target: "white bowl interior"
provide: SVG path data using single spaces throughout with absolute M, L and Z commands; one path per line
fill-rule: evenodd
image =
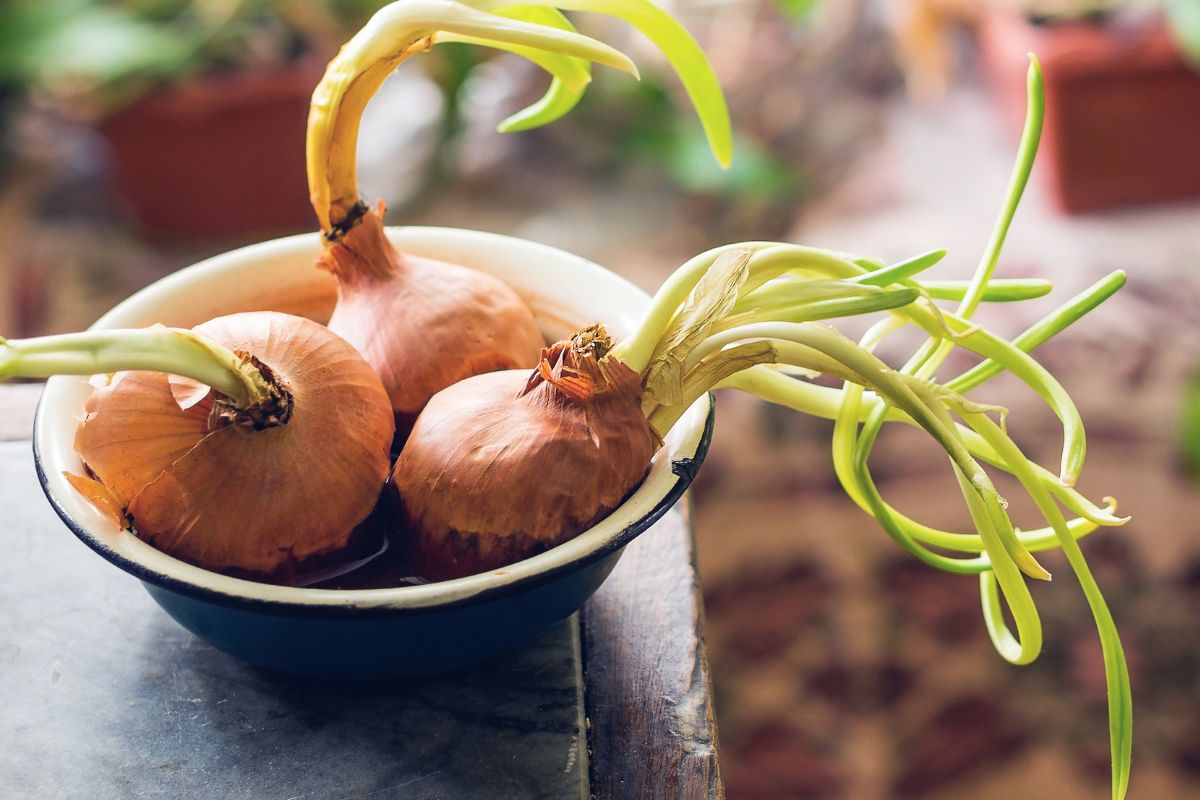
M 645 480 L 620 508 L 589 530 L 562 545 L 514 565 L 488 573 L 426 585 L 366 590 L 332 590 L 276 586 L 220 575 L 172 558 L 114 525 L 69 486 L 62 472 L 82 472 L 83 466 L 72 445 L 90 387 L 83 378 L 59 377 L 49 380 L 38 413 L 37 442 L 49 494 L 62 510 L 101 545 L 150 571 L 226 595 L 276 602 L 331 606 L 419 608 L 459 600 L 503 584 L 516 582 L 596 553 L 657 506 L 679 480 L 671 471 L 672 460 L 694 457 L 700 445 L 711 400 L 707 396 L 696 402 L 668 435 Z M 270 241 L 225 253 L 180 271 L 149 286 L 116 306 L 96 323 L 97 328 L 138 327 L 156 323 L 189 327 L 218 315 L 251 310 L 278 310 L 326 321 L 336 299 L 334 279 L 313 266 L 322 246 L 316 233 Z M 466 265 L 495 275 L 514 287 L 531 305 L 548 340 L 558 339 L 591 322 L 603 322 L 618 339 L 630 333 L 649 302 L 646 294 L 622 278 L 578 256 L 524 240 L 480 232 L 455 229 L 408 227 L 388 230 L 390 238 L 403 251 Z

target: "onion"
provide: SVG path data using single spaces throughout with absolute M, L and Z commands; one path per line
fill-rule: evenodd
M 317 264 L 338 277 L 339 299 L 327 326 L 356 347 L 384 382 L 399 432 L 405 434 L 432 394 L 464 378 L 487 372 L 533 366 L 544 342 L 532 311 L 510 286 L 489 275 L 452 264 L 396 253 L 384 235 L 381 207 L 362 218 L 335 246 L 326 249 Z
M 421 416 L 397 462 L 393 475 L 414 541 L 413 560 L 426 575 L 450 578 L 501 567 L 559 544 L 588 527 L 617 506 L 642 477 L 661 442 L 642 412 L 640 376 L 621 363 L 603 358 L 612 345 L 602 328 L 594 327 L 545 350 L 537 370 L 496 372 L 467 379 L 435 395 Z
M 531 311 L 517 293 L 492 277 L 463 267 L 397 253 L 383 232 L 381 204 L 371 209 L 359 197 L 356 174 L 356 143 L 362 111 L 389 73 L 409 56 L 445 41 L 467 42 L 510 51 L 534 61 L 554 76 L 544 99 L 502 123 L 501 131 L 521 130 L 552 122 L 575 106 L 589 82 L 591 60 L 636 74 L 632 61 L 611 47 L 578 34 L 554 6 L 614 15 L 631 22 L 660 47 L 680 72 L 719 160 L 727 164 L 731 150 L 729 119 L 719 86 L 700 48 L 677 22 L 648 0 L 568 0 L 511 5 L 491 0 L 403 0 L 382 8 L 330 63 L 313 96 L 308 125 L 307 156 L 311 199 L 323 231 L 326 248 L 317 265 L 333 273 L 339 282 L 339 302 L 328 326 L 356 347 L 380 375 L 392 403 L 400 438 L 432 395 L 463 378 L 492 371 L 534 366 L 544 341 Z
M 389 471 L 393 421 L 387 397 L 377 376 L 350 345 L 316 322 L 277 312 L 251 312 L 216 318 L 189 331 L 161 328 L 103 331 L 7 342 L 0 349 L 0 376 L 42 377 L 54 374 L 110 373 L 91 394 L 74 445 L 91 476 L 68 476 L 75 488 L 151 544 L 176 558 L 216 571 L 285 581 L 357 546 L 356 528 L 373 511 Z

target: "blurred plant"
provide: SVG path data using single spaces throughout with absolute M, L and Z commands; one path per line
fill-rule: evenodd
M 1175 38 L 1182 51 L 1196 64 L 1200 66 L 1200 3 L 1195 0 L 1163 0 L 1166 17 Z
M 670 94 L 659 74 L 644 74 L 638 83 L 606 86 L 599 93 L 601 101 L 581 106 L 576 127 L 601 131 L 608 144 L 600 150 L 604 169 L 616 168 L 631 156 L 645 166 L 661 168 L 674 183 L 692 194 L 728 197 L 738 202 L 761 203 L 779 202 L 796 196 L 804 187 L 802 176 L 796 168 L 771 152 L 749 135 L 735 133 L 734 157 L 729 169 L 723 169 L 713 162 L 702 131 L 678 114 Z
M 465 91 L 471 78 L 488 57 L 481 48 L 462 43 L 446 42 L 424 54 L 424 68 L 442 95 L 442 109 L 429 156 L 422 160 L 416 187 L 410 189 L 404 199 L 393 204 L 393 212 L 400 216 L 416 214 L 436 201 L 458 171 L 459 143 L 465 127 L 463 103 Z
M 0 89 L 11 95 L 34 93 L 70 106 L 73 113 L 99 116 L 113 112 L 155 86 L 210 71 L 288 62 L 309 50 L 314 39 L 340 40 L 346 31 L 357 28 L 382 0 L 341 0 L 270 2 L 266 0 L 10 0 L 0 11 Z
M 899 58 L 903 62 L 911 94 L 918 100 L 932 100 L 943 96 L 955 72 L 956 52 L 951 45 L 950 32 L 960 28 L 974 28 L 979 25 L 989 7 L 1014 9 L 1035 25 L 1050 25 L 1067 22 L 1119 23 L 1156 18 L 1163 19 L 1182 53 L 1200 67 L 1200 0 L 898 0 L 885 6 L 893 33 Z M 778 0 L 789 4 L 793 0 Z
M 775 4 L 784 14 L 793 19 L 803 20 L 815 11 L 819 3 L 819 0 L 775 0 Z
M 1115 14 L 1127 14 L 1140 15 L 1161 14 L 1180 49 L 1191 60 L 1200 65 L 1200 3 L 1195 0 L 1017 0 L 1019 7 L 1032 21 L 1049 23 L 1063 21 L 1094 19 L 1100 20 Z
M 1016 5 L 1025 16 L 1036 23 L 1049 23 L 1057 21 L 1063 21 L 1087 19 L 1101 19 L 1128 0 L 1015 0 L 1008 0 L 1009 4 Z
M 1180 440 L 1185 466 L 1193 476 L 1200 478 L 1200 372 L 1196 372 L 1184 387 L 1183 411 L 1180 429 Z

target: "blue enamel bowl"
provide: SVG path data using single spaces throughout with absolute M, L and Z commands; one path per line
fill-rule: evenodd
M 644 481 L 618 509 L 592 528 L 556 548 L 500 570 L 443 582 L 383 589 L 343 590 L 275 586 L 214 573 L 172 558 L 115 525 L 70 488 L 62 473 L 83 470 L 72 441 L 90 388 L 85 379 L 61 377 L 49 380 L 36 414 L 33 438 L 36 466 L 46 497 L 70 530 L 103 559 L 140 580 L 155 601 L 176 621 L 214 646 L 265 669 L 337 680 L 366 680 L 444 673 L 513 649 L 580 608 L 612 570 L 626 545 L 660 518 L 684 493 L 706 452 L 713 427 L 711 398 L 699 399 L 666 438 Z M 158 281 L 110 310 L 94 328 L 135 327 L 156 323 L 187 327 L 218 315 L 250 310 L 278 310 L 326 320 L 337 292 L 331 277 L 312 267 L 321 247 L 316 233 L 271 241 L 220 255 Z M 575 255 L 527 241 L 480 232 L 435 228 L 401 228 L 388 231 L 398 249 L 462 264 L 494 274 L 515 287 L 532 306 L 548 340 L 559 338 L 586 324 L 603 321 L 618 337 L 629 332 L 648 304 L 647 296 L 624 279 Z

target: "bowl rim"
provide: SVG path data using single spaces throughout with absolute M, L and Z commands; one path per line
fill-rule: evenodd
M 689 488 L 710 447 L 715 421 L 715 406 L 711 392 L 701 397 L 688 413 L 692 416 L 700 405 L 704 418 L 694 449 L 687 447 L 690 455 L 670 460 L 669 468 L 676 478 L 649 509 L 592 548 L 536 570 L 511 572 L 513 568 L 558 550 L 561 545 L 503 569 L 455 579 L 418 585 L 362 590 L 313 589 L 308 587 L 285 587 L 222 575 L 170 558 L 181 570 L 198 569 L 235 585 L 244 584 L 311 594 L 288 598 L 266 598 L 214 588 L 145 564 L 118 551 L 78 521 L 50 483 L 42 448 L 47 414 L 46 397 L 55 381 L 68 379 L 51 378 L 36 407 L 32 435 L 32 449 L 38 481 L 52 508 L 74 536 L 112 565 L 152 586 L 220 606 L 259 613 L 310 618 L 356 619 L 405 616 L 454 609 L 486 602 L 549 584 L 618 552 L 667 513 Z M 501 240 L 575 259 L 589 270 L 601 271 L 609 278 L 641 292 L 624 278 L 585 259 L 562 250 L 520 238 L 467 229 L 421 226 L 389 228 L 389 236 L 463 237 L 481 242 Z M 200 275 L 213 268 L 212 262 L 236 261 L 238 255 L 252 258 L 271 246 L 301 248 L 316 240 L 312 234 L 299 234 L 237 248 L 178 270 L 131 295 L 99 319 L 99 326 L 121 305 L 166 282 L 182 283 L 188 275 Z M 324 602 L 315 598 L 338 595 L 350 601 Z M 599 524 L 620 511 L 620 505 Z

